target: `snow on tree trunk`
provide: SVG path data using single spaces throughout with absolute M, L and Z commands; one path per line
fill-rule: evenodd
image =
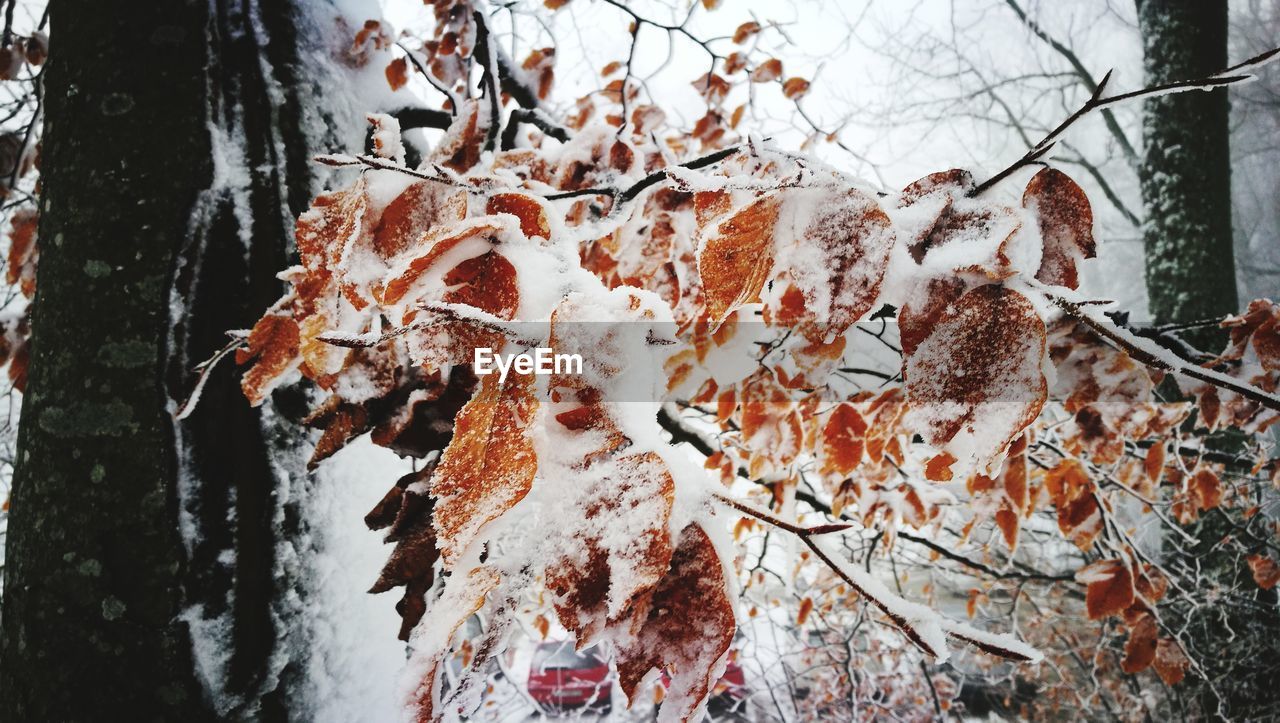
M 12 505 L 4 614 L 1 718 L 8 720 L 90 719 L 117 713 L 132 719 L 203 720 L 225 716 L 283 720 L 300 705 L 293 694 L 304 671 L 301 579 L 307 577 L 294 552 L 307 527 L 299 493 L 307 485 L 287 398 L 261 409 L 245 406 L 232 365 L 216 366 L 203 385 L 202 402 L 188 418 L 175 424 L 173 413 L 195 384 L 194 366 L 226 344 L 225 329 L 247 327 L 281 292 L 278 274 L 292 251 L 293 220 L 318 189 L 310 155 L 363 140 L 363 117 L 341 103 L 325 103 L 324 80 L 313 71 L 341 42 L 330 10 L 327 26 L 305 15 L 294 2 L 212 2 L 171 8 L 104 9 L 98 3 L 54 4 L 55 56 L 48 72 L 42 229 L 48 243 L 34 325 L 35 350 Z
M 1145 154 L 1138 172 L 1148 220 L 1144 227 L 1149 308 L 1156 323 L 1186 322 L 1234 313 L 1238 309 L 1237 273 L 1234 261 L 1231 196 L 1230 105 L 1227 89 L 1155 97 L 1146 101 L 1143 130 Z M 1274 643 L 1280 618 L 1275 613 L 1275 596 L 1266 590 L 1249 590 L 1259 605 L 1257 612 L 1224 611 L 1220 616 L 1189 615 L 1188 640 L 1203 655 L 1204 668 L 1196 677 L 1193 699 L 1204 717 L 1248 715 L 1269 686 L 1280 651 Z M 1148 85 L 1202 76 L 1228 66 L 1228 3 L 1197 0 L 1137 0 Z M 1232 556 L 1214 548 L 1231 530 L 1224 518 L 1206 516 L 1189 527 L 1200 544 L 1173 556 L 1201 570 L 1203 584 L 1228 588 L 1235 584 Z M 1221 331 L 1213 327 L 1188 331 L 1184 337 L 1199 347 L 1215 348 L 1222 341 Z M 1240 444 L 1240 437 L 1228 436 L 1217 442 L 1226 447 Z
M 175 507 L 177 471 L 172 423 L 161 378 L 167 351 L 170 279 L 191 208 L 211 173 L 203 97 L 205 12 L 197 5 L 174 4 L 121 6 L 75 1 L 54 3 L 51 24 L 57 27 L 56 54 L 47 71 L 41 234 L 49 240 L 39 274 L 41 285 L 33 316 L 33 353 L 12 498 L 3 618 L 3 689 L 0 717 L 6 720 L 86 720 L 91 718 L 212 720 L 196 677 L 185 626 L 178 617 L 186 569 Z
M 1143 229 L 1150 313 L 1157 322 L 1189 321 L 1236 312 L 1238 303 L 1231 228 L 1229 129 L 1229 103 L 1226 89 L 1158 96 L 1146 100 L 1143 129 L 1143 157 L 1139 171 L 1143 199 L 1148 219 Z M 1137 0 L 1139 23 L 1143 41 L 1147 84 L 1158 84 L 1205 76 L 1227 67 L 1227 3 L 1192 0 Z

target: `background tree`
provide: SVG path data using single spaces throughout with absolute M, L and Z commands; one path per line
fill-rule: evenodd
M 260 9 L 214 4 L 198 102 L 202 123 L 174 124 L 191 132 L 193 154 L 211 158 L 153 206 L 171 224 L 143 249 L 171 271 L 163 290 L 132 297 L 150 312 L 145 330 L 123 338 L 158 358 L 149 396 L 129 414 L 151 421 L 135 438 L 158 446 L 171 464 L 137 486 L 87 496 L 147 505 L 152 544 L 145 564 L 178 564 L 152 591 L 166 592 L 153 620 L 167 622 L 160 644 L 171 658 L 144 672 L 169 676 L 207 700 L 190 714 L 276 718 L 309 714 L 321 696 L 333 631 L 360 638 L 361 623 L 327 604 L 309 604 L 337 521 L 359 514 L 323 514 L 324 479 L 301 475 L 301 433 L 289 420 L 323 428 L 311 462 L 373 441 L 419 460 L 366 521 L 397 543 L 374 591 L 402 587 L 403 636 L 457 623 L 463 638 L 451 658 L 452 630 L 412 642 L 414 683 L 428 685 L 411 703 L 420 708 L 437 702 L 430 686 L 438 676 L 452 689 L 449 707 L 474 705 L 476 690 L 509 686 L 511 675 L 494 653 L 506 625 L 543 638 L 600 625 L 619 636 L 618 620 L 599 621 L 588 596 L 564 605 L 564 590 L 602 573 L 569 557 L 520 560 L 545 542 L 537 515 L 509 536 L 473 533 L 509 506 L 506 490 L 469 496 L 490 483 L 520 491 L 529 458 L 493 479 L 474 473 L 529 439 L 498 422 L 499 445 L 476 433 L 494 400 L 539 403 L 532 391 L 513 385 L 474 390 L 420 329 L 429 319 L 448 330 L 497 330 L 473 308 L 508 321 L 518 310 L 512 279 L 527 277 L 529 263 L 543 266 L 543 289 L 574 288 L 601 309 L 632 293 L 631 312 L 672 313 L 682 322 L 664 373 L 675 394 L 655 421 L 622 413 L 583 388 L 572 393 L 584 407 L 532 418 L 565 448 L 535 451 L 559 473 L 526 482 L 536 494 L 558 489 L 571 511 L 578 489 L 561 484 L 600 460 L 628 484 L 659 485 L 648 500 L 663 500 L 663 464 L 683 491 L 667 504 L 673 519 L 697 521 L 667 540 L 664 526 L 632 515 L 641 535 L 607 536 L 589 522 L 567 517 L 549 531 L 623 555 L 637 538 L 646 545 L 636 599 L 680 606 L 679 590 L 699 589 L 703 603 L 687 614 L 723 614 L 712 569 L 740 578 L 740 602 L 774 622 L 785 614 L 784 646 L 741 642 L 756 662 L 782 672 L 759 690 L 779 715 L 940 715 L 957 700 L 977 712 L 978 697 L 963 691 L 982 683 L 1005 709 L 1095 710 L 1119 716 L 1148 705 L 1153 716 L 1175 709 L 1177 692 L 1150 701 L 1141 690 L 1199 672 L 1200 651 L 1162 614 L 1185 602 L 1196 615 L 1214 591 L 1193 571 L 1169 568 L 1127 526 L 1174 530 L 1169 520 L 1228 514 L 1243 541 L 1231 545 L 1252 587 L 1274 584 L 1265 572 L 1271 550 L 1246 502 L 1264 485 L 1272 467 L 1251 465 L 1260 453 L 1198 450 L 1202 428 L 1216 426 L 1205 406 L 1187 438 L 1165 438 L 1184 410 L 1152 400 L 1145 371 L 1111 392 L 1141 410 L 1137 417 L 1118 417 L 1079 395 L 1080 388 L 1055 388 L 1042 420 L 1016 442 L 1000 470 L 972 473 L 947 447 L 954 433 L 926 429 L 927 444 L 903 413 L 931 402 L 920 381 L 947 378 L 920 343 L 973 342 L 950 303 L 991 312 L 978 315 L 1013 326 L 1005 341 L 1042 340 L 1061 377 L 1112 384 L 1095 376 L 1084 357 L 1134 369 L 1135 359 L 1210 383 L 1200 395 L 1222 391 L 1234 424 L 1262 424 L 1268 417 L 1231 394 L 1273 404 L 1241 362 L 1267 339 L 1269 306 L 1233 322 L 1237 344 L 1224 357 L 1225 378 L 1150 353 L 1127 330 L 1112 330 L 1066 292 L 1076 286 L 1076 256 L 1092 252 L 1092 225 L 1078 188 L 1065 175 L 1031 169 L 1058 118 L 1019 128 L 1021 109 L 1005 108 L 1033 152 L 983 184 L 961 171 L 942 172 L 902 191 L 870 196 L 859 181 L 746 134 L 769 126 L 768 93 L 779 97 L 811 144 L 834 138 L 805 103 L 811 82 L 783 62 L 784 24 L 746 20 L 731 34 L 705 37 L 694 30 L 711 4 L 642 8 L 630 3 L 531 3 L 495 7 L 443 0 L 432 5 L 433 24 L 399 37 L 381 21 L 298 13 L 280 4 Z M 87 472 L 64 458 L 47 486 L 25 469 L 15 496 L 15 552 L 29 555 L 10 603 L 18 639 L 43 634 L 45 601 L 70 594 L 38 576 L 77 561 L 41 545 L 120 545 L 90 524 L 107 522 L 52 508 L 70 497 L 70 479 Z M 866 272 L 868 298 L 888 300 L 866 327 L 848 325 L 874 308 L 841 311 L 835 339 L 860 340 L 881 353 L 859 364 L 819 356 L 835 342 L 809 325 L 811 294 L 843 280 L 811 276 L 821 264 L 797 265 L 788 254 L 818 242 L 842 273 Z M 583 96 L 552 97 L 564 24 L 607 20 L 627 51 L 598 70 L 574 79 Z M 54 457 L 52 424 L 73 393 L 50 381 L 76 371 L 95 375 L 115 360 L 73 367 L 72 336 L 52 332 L 40 387 L 33 386 L 31 451 Z M 682 389 L 677 382 L 702 381 L 710 348 L 723 346 L 735 333 L 711 325 L 756 323 L 739 307 L 760 293 L 768 332 L 753 375 Z M 689 662 L 663 632 L 647 649 L 627 648 L 624 635 L 618 680 L 630 689 L 648 669 L 674 654 L 677 701 L 666 712 L 697 709 L 697 680 L 710 675 L 710 657 Z M 292 220 L 313 193 L 306 158 L 316 150 L 360 153 L 354 110 L 395 111 L 373 117 L 368 155 L 334 155 L 326 163 L 348 169 L 317 199 L 298 231 L 302 267 L 290 268 L 284 297 L 274 274 L 285 266 Z M 773 232 L 780 209 L 802 208 L 813 193 L 840 193 L 850 218 L 816 226 L 849 231 L 852 245 L 807 230 L 802 239 Z M 978 239 L 951 235 L 979 218 L 1042 233 L 1013 232 L 1006 240 L 1021 252 L 1039 243 L 1039 254 L 985 254 L 981 247 L 961 268 L 929 249 Z M 1050 655 L 1052 675 L 995 667 L 984 654 L 945 662 L 945 639 L 1016 658 L 1034 656 L 986 629 L 1015 630 Z M 452 230 L 486 229 L 484 254 L 464 260 L 440 289 L 422 253 Z M 36 338 L 71 307 L 63 276 L 78 267 L 61 255 L 41 273 L 53 278 L 37 309 Z M 898 275 L 879 297 L 890 249 L 874 231 L 892 223 L 911 245 L 901 260 L 941 276 L 907 294 L 921 278 Z M 47 177 L 48 214 L 77 197 L 66 167 L 77 143 L 55 144 L 62 120 L 51 123 L 49 156 L 64 169 Z M 742 516 L 734 529 L 748 554 L 742 567 L 713 565 L 717 552 L 698 533 L 721 536 L 714 514 Z M 694 91 L 690 122 L 668 118 L 656 74 L 670 73 Z M 710 71 L 692 80 L 681 62 L 644 69 L 646 42 L 690 52 Z M 670 456 L 667 440 L 688 442 L 731 490 L 703 488 L 707 474 Z M 71 252 L 90 255 L 102 240 L 75 220 L 44 220 L 58 249 L 67 229 L 80 234 Z M 149 179 L 179 171 L 149 157 L 130 167 L 138 199 Z M 95 292 L 104 278 L 126 280 L 127 251 L 92 266 Z M 86 474 L 106 479 L 132 451 L 110 447 Z M 240 385 L 262 412 L 244 406 L 230 366 L 215 363 L 231 353 L 251 364 Z M 116 590 L 129 566 L 113 558 L 94 595 Z M 1061 89 L 1105 95 L 1076 64 Z M 103 607 L 109 630 L 141 604 L 136 598 Z M 1065 60 L 1014 2 L 998 6 Z M 31 521 L 84 523 L 69 533 L 34 535 Z M 592 433 L 615 431 L 606 447 L 568 459 Z M 936 317 L 934 280 L 962 284 Z M 1071 154 L 1104 189 L 1108 176 L 1087 152 Z M 717 269 L 716 254 L 765 264 L 759 269 Z M 557 305 L 561 341 L 582 309 Z M 728 645 L 725 615 L 697 629 Z M 507 563 L 488 594 L 467 586 Z M 129 705 L 180 706 L 130 691 Z M 127 403 L 99 387 L 87 404 Z M 1018 372 L 1017 385 L 1040 378 L 1040 361 Z M 906 333 L 899 340 L 884 322 L 896 309 Z M 93 159 L 78 164 L 75 179 L 93 178 Z M 865 675 L 859 663 L 876 656 L 883 671 Z M 481 663 L 460 676 L 448 659 Z M 107 436 L 70 420 L 85 440 Z M 789 398 L 816 386 L 835 396 Z M 1174 594 L 1141 587 L 1169 578 Z M 1123 213 L 1128 203 L 1117 192 L 1106 201 Z M 545 270 L 575 267 L 572 279 Z
M 205 381 L 203 406 L 177 425 L 173 400 L 186 398 L 197 377 L 191 366 L 226 344 L 225 330 L 243 327 L 280 292 L 276 274 L 290 250 L 293 219 L 313 192 L 312 147 L 333 148 L 336 136 L 314 132 L 346 120 L 328 111 L 301 63 L 334 42 L 336 28 L 315 25 L 293 2 L 250 4 L 222 2 L 123 11 L 92 3 L 51 2 L 51 24 L 58 28 L 47 80 L 40 224 L 40 281 L 33 322 L 34 351 L 11 508 L 4 605 L 3 706 L 5 719 L 83 719 L 105 715 L 202 720 L 228 715 L 278 718 L 285 715 L 284 687 L 275 660 L 282 587 L 290 584 L 274 555 L 281 531 L 277 471 L 288 467 L 268 432 L 282 423 L 242 404 L 232 368 L 214 369 Z M 225 660 L 193 648 L 191 626 L 225 629 Z

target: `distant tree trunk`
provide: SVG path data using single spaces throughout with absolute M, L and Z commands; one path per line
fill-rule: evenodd
M 1147 285 L 1151 315 L 1157 323 L 1187 322 L 1236 312 L 1238 304 L 1231 221 L 1229 130 L 1229 99 L 1225 88 L 1208 92 L 1192 92 L 1156 97 L 1146 101 L 1143 130 L 1143 158 L 1138 172 L 1148 220 L 1144 228 Z M 1145 57 L 1146 82 L 1155 84 L 1206 76 L 1227 67 L 1228 12 L 1226 0 L 1136 0 Z
M 116 4 L 79 0 L 51 1 L 52 53 L 47 72 L 38 290 L 33 313 L 33 348 L 10 511 L 0 667 L 0 719 L 10 721 L 280 719 L 287 717 L 280 670 L 271 662 L 279 631 L 273 609 L 281 583 L 274 554 L 280 527 L 272 447 L 260 413 L 246 406 L 230 363 L 217 368 L 193 417 L 175 426 L 171 399 L 182 399 L 195 382 L 190 367 L 225 344 L 225 330 L 246 327 L 282 292 L 276 276 L 291 249 L 292 220 L 311 196 L 310 153 L 298 121 L 302 106 L 296 10 L 288 0 Z M 193 652 L 189 624 L 215 618 L 229 626 L 226 661 Z M 184 541 L 179 522 L 196 535 Z
M 1143 130 L 1144 156 L 1138 173 L 1148 221 L 1144 228 L 1147 284 L 1151 315 L 1156 323 L 1187 322 L 1235 313 L 1239 305 L 1233 247 L 1228 90 L 1160 96 L 1146 101 Z M 1193 670 L 1193 682 L 1184 689 L 1199 711 L 1191 717 L 1252 719 L 1274 714 L 1275 676 L 1280 661 L 1280 624 L 1275 593 L 1256 589 L 1242 560 L 1216 550 L 1217 543 L 1234 532 L 1224 516 L 1209 513 L 1188 529 L 1200 542 L 1174 563 L 1201 570 L 1199 585 L 1252 596 L 1252 605 L 1233 605 L 1222 610 L 1178 610 L 1175 615 L 1187 619 L 1184 638 L 1203 667 L 1203 679 Z M 1228 9 L 1226 0 L 1137 0 L 1148 85 L 1208 76 L 1228 66 Z M 1226 338 L 1218 328 L 1208 327 L 1185 333 L 1186 339 L 1198 348 L 1218 352 Z M 1238 435 L 1222 434 L 1216 438 L 1216 446 L 1230 448 L 1241 443 Z

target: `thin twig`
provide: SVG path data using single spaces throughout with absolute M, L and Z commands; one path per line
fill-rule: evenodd
M 615 198 L 620 205 L 635 199 L 646 189 L 668 178 L 668 169 L 663 169 L 649 174 L 626 189 L 618 189 L 614 187 L 597 187 L 570 191 L 547 195 L 545 199 L 551 201 L 589 195 L 609 196 Z M 741 150 L 741 146 L 732 146 L 681 164 L 676 167 L 691 169 L 698 169 L 712 165 L 728 158 Z
M 1244 61 L 1207 77 L 1162 84 L 1107 97 L 1103 95 L 1114 71 L 1109 71 L 1099 82 L 1088 100 L 1070 116 L 1052 130 L 1015 162 L 979 185 L 969 192 L 968 197 L 977 197 L 1020 169 L 1037 162 L 1051 151 L 1059 137 L 1077 121 L 1094 111 L 1127 101 L 1150 96 L 1196 90 L 1209 90 L 1250 80 L 1254 77 L 1250 75 L 1227 75 L 1242 70 L 1256 68 L 1270 61 L 1280 53 L 1280 48 L 1275 48 Z

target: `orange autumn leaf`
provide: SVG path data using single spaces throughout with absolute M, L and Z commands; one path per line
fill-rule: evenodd
M 419 181 L 410 185 L 390 202 L 383 210 L 377 225 L 373 230 L 372 248 L 381 258 L 390 259 L 404 252 L 421 240 L 424 234 L 435 228 L 443 227 L 463 220 L 466 213 L 466 194 L 429 181 Z
M 5 281 L 11 286 L 18 285 L 20 280 L 24 282 L 20 288 L 24 296 L 31 297 L 34 291 L 33 261 L 37 255 L 36 236 L 37 231 L 38 213 L 33 209 L 24 208 L 14 212 L 10 220 L 10 242 L 5 273 Z
M 1190 662 L 1186 657 L 1179 644 L 1171 638 L 1163 638 L 1158 642 L 1153 663 L 1157 673 L 1163 682 L 1167 685 L 1174 685 L 1181 682 L 1190 666 Z
M 1199 510 L 1209 510 L 1218 507 L 1223 497 L 1223 490 L 1220 478 L 1215 472 L 1205 466 L 1195 472 L 1189 482 L 1189 490 Z
M 298 325 L 292 317 L 277 313 L 269 313 L 257 322 L 249 334 L 246 347 L 236 351 L 236 363 L 242 365 L 254 360 L 253 365 L 244 374 L 241 380 L 241 387 L 250 404 L 256 406 L 261 404 L 283 375 L 294 368 L 299 361 L 300 333 Z
M 501 228 L 493 219 L 471 220 L 435 231 L 420 243 L 427 248 L 425 253 L 417 254 L 399 262 L 394 272 L 388 279 L 382 293 L 382 303 L 393 304 L 401 300 L 420 278 L 434 266 L 446 253 L 467 242 L 481 241 L 491 245 Z
M 866 421 L 852 404 L 843 403 L 836 406 L 831 412 L 822 428 L 821 443 L 821 473 L 832 474 L 843 477 L 853 472 L 861 462 L 866 434 L 868 426 Z
M 732 603 L 726 595 L 723 568 L 709 537 L 697 524 L 690 524 L 681 532 L 669 569 L 653 596 L 650 611 L 634 638 L 618 645 L 615 655 L 619 684 L 630 701 L 634 701 L 641 681 L 653 669 L 667 670 L 671 678 L 664 706 L 674 706 L 674 719 L 687 721 L 708 695 L 714 682 L 712 670 L 716 661 L 730 648 L 736 627 Z
M 753 82 L 760 83 L 772 81 L 782 76 L 783 70 L 782 64 L 779 59 L 773 58 L 754 68 L 750 73 L 750 77 Z
M 1076 572 L 1076 580 L 1086 585 L 1086 605 L 1088 616 L 1092 621 L 1122 612 L 1133 603 L 1135 595 L 1133 576 L 1129 567 L 1120 560 L 1103 560 L 1087 566 Z
M 760 24 L 754 21 L 750 21 L 742 24 L 736 28 L 732 38 L 733 42 L 737 44 L 741 44 L 749 38 L 759 32 L 761 28 Z
M 1037 218 L 1043 243 L 1042 261 L 1035 278 L 1045 283 L 1074 289 L 1078 287 L 1078 265 L 1081 260 L 1096 257 L 1096 246 L 1093 236 L 1093 216 L 1087 195 L 1069 176 L 1053 168 L 1044 168 L 1035 175 L 1027 185 L 1022 201 L 1023 206 L 1033 211 Z
M 774 253 L 773 232 L 781 204 L 781 196 L 775 193 L 763 196 L 718 222 L 707 233 L 705 243 L 698 257 L 698 266 L 711 319 L 717 324 L 740 306 L 757 298 L 773 266 Z
M 797 611 L 796 622 L 796 626 L 803 626 L 809 615 L 812 611 L 815 603 L 811 597 L 807 596 L 802 599 Z
M 1265 590 L 1271 590 L 1280 580 L 1280 566 L 1268 556 L 1255 554 L 1248 556 L 1247 561 L 1254 579 L 1258 586 Z
M 785 96 L 789 99 L 798 99 L 808 92 L 810 86 L 810 82 L 800 77 L 793 77 L 786 80 L 783 84 L 783 91 Z
M 1166 457 L 1166 447 L 1164 443 L 1155 443 L 1147 451 L 1144 457 L 1143 466 L 1143 470 L 1146 477 L 1150 482 L 1159 484 L 1162 476 Z
M 446 303 L 465 304 L 489 313 L 503 319 L 512 319 L 519 307 L 519 294 L 516 282 L 516 270 L 513 264 L 495 250 L 461 262 L 443 277 L 443 284 L 449 289 L 442 297 Z
M 408 63 L 406 58 L 401 57 L 394 60 L 385 67 L 385 75 L 392 91 L 398 90 L 408 83 Z
M 927 480 L 941 482 L 950 481 L 953 477 L 951 466 L 957 461 L 955 457 L 946 452 L 942 452 L 931 458 L 925 465 L 925 476 Z
M 500 386 L 497 374 L 484 376 L 474 398 L 457 414 L 453 439 L 443 453 L 431 490 L 436 502 L 434 526 L 437 533 L 443 562 L 448 569 L 477 536 L 484 525 L 500 516 L 522 499 L 530 490 L 537 467 L 537 456 L 525 430 L 537 409 L 538 402 L 533 392 L 532 376 L 513 374 Z
M 1152 615 L 1144 613 L 1135 624 L 1131 626 L 1130 632 L 1124 646 L 1124 656 L 1121 662 L 1121 669 L 1128 674 L 1133 674 L 1143 671 L 1152 665 L 1156 658 L 1158 634 L 1156 622 Z

